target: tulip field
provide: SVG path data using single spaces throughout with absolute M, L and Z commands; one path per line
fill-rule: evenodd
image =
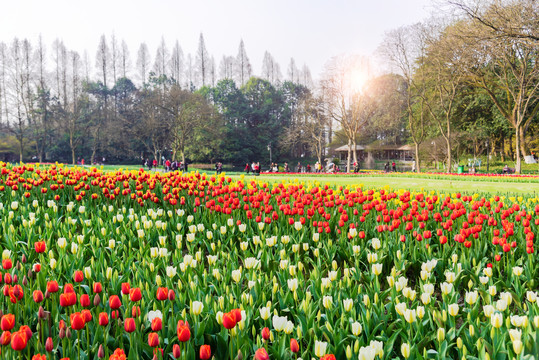
M 0 359 L 8 359 L 318 359 L 536 359 L 539 352 L 539 306 L 537 302 L 539 267 L 534 246 L 539 224 L 539 199 L 531 195 L 483 194 L 409 191 L 385 186 L 325 185 L 299 178 L 268 183 L 254 178 L 182 172 L 111 171 L 58 165 L 16 165 L 0 163 L 0 249 L 3 258 L 0 273 Z

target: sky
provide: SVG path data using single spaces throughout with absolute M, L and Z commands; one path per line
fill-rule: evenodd
M 318 78 L 325 64 L 331 57 L 342 54 L 372 55 L 382 41 L 386 31 L 426 19 L 433 9 L 431 0 L 192 0 L 106 0 L 81 1 L 77 0 L 21 0 L 4 2 L 0 14 L 0 41 L 8 43 L 15 37 L 28 39 L 35 45 L 40 34 L 49 49 L 54 39 L 58 38 L 63 40 L 68 49 L 80 52 L 88 51 L 89 58 L 94 59 L 100 35 L 105 34 L 109 40 L 112 33 L 119 39 L 124 39 L 128 45 L 133 65 L 136 63 L 136 53 L 141 42 L 146 42 L 153 58 L 158 45 L 163 37 L 170 51 L 177 38 L 185 55 L 196 52 L 200 33 L 203 33 L 208 52 L 213 55 L 218 66 L 222 55 L 237 55 L 240 40 L 243 39 L 255 74 L 260 74 L 264 52 L 269 51 L 279 63 L 284 77 L 291 57 L 299 68 L 307 63 L 314 78 Z

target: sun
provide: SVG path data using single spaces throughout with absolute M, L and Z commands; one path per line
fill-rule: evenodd
M 365 71 L 359 68 L 354 68 L 350 70 L 349 81 L 350 90 L 354 93 L 359 93 L 363 91 L 365 85 L 368 80 L 368 76 Z

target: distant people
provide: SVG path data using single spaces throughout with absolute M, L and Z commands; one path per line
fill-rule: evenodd
M 389 170 L 390 166 L 389 161 L 385 164 L 384 169 L 386 173 L 390 171 Z
M 168 171 L 166 172 L 170 171 L 171 163 L 169 159 L 168 158 L 165 162 L 166 171 Z
M 414 159 L 412 163 L 412 167 L 411 171 L 413 172 L 416 172 L 416 163 Z
M 396 172 L 396 164 L 393 160 L 392 165 L 392 172 Z
M 84 166 L 85 162 L 84 158 L 82 158 L 81 161 L 81 165 Z
M 302 167 L 300 162 L 299 161 L 296 168 L 296 172 L 299 173 L 301 172 Z
M 221 174 L 222 172 L 222 163 L 220 162 L 218 162 L 215 164 L 216 174 Z
M 81 165 L 81 160 L 79 156 L 77 159 L 77 165 Z
M 246 173 L 247 174 L 251 173 L 250 172 L 250 167 L 249 163 L 246 163 L 246 165 L 244 169 L 244 170 Z
M 360 166 L 359 162 L 355 162 L 354 165 L 354 173 L 359 173 L 360 171 Z
M 311 165 L 309 164 L 307 164 L 306 171 L 308 173 L 312 172 L 311 171 Z
M 285 162 L 284 165 L 284 172 L 288 173 L 290 171 L 289 166 L 287 162 Z
M 178 162 L 175 160 L 174 160 L 171 165 L 171 169 L 172 171 L 176 171 L 178 168 Z
M 279 168 L 277 163 L 276 162 L 273 166 L 273 167 L 272 171 L 276 173 L 280 170 L 277 169 Z
M 502 174 L 509 174 L 510 172 L 510 170 L 507 164 L 505 164 L 505 165 L 502 172 L 504 173 Z
M 104 165 L 106 160 L 105 157 L 102 157 L 102 164 Z
M 255 164 L 254 169 L 256 174 L 259 175 L 260 173 L 260 163 L 258 162 L 256 163 Z
M 154 157 L 154 159 L 152 163 L 152 168 L 155 168 L 153 169 L 157 168 L 158 163 L 156 159 Z

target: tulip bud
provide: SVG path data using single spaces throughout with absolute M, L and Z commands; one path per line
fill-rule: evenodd
M 59 332 L 59 337 L 60 339 L 64 339 L 66 337 L 66 333 L 64 328 L 62 327 Z
M 69 340 L 71 337 L 71 331 L 69 327 L 66 332 L 66 336 Z
M 351 359 L 352 357 L 352 350 L 349 344 L 346 348 L 346 355 L 347 359 Z
M 48 337 L 46 341 L 45 348 L 46 351 L 48 352 L 52 352 L 53 348 L 53 339 L 50 337 Z
M 44 310 L 42 306 L 40 306 L 38 312 L 38 318 L 40 319 L 44 319 L 45 317 Z
M 97 305 L 98 307 L 101 301 L 99 294 L 95 294 L 93 301 L 93 305 L 97 307 Z
M 458 349 L 462 349 L 463 343 L 462 338 L 460 337 L 458 337 L 456 342 L 457 344 Z

